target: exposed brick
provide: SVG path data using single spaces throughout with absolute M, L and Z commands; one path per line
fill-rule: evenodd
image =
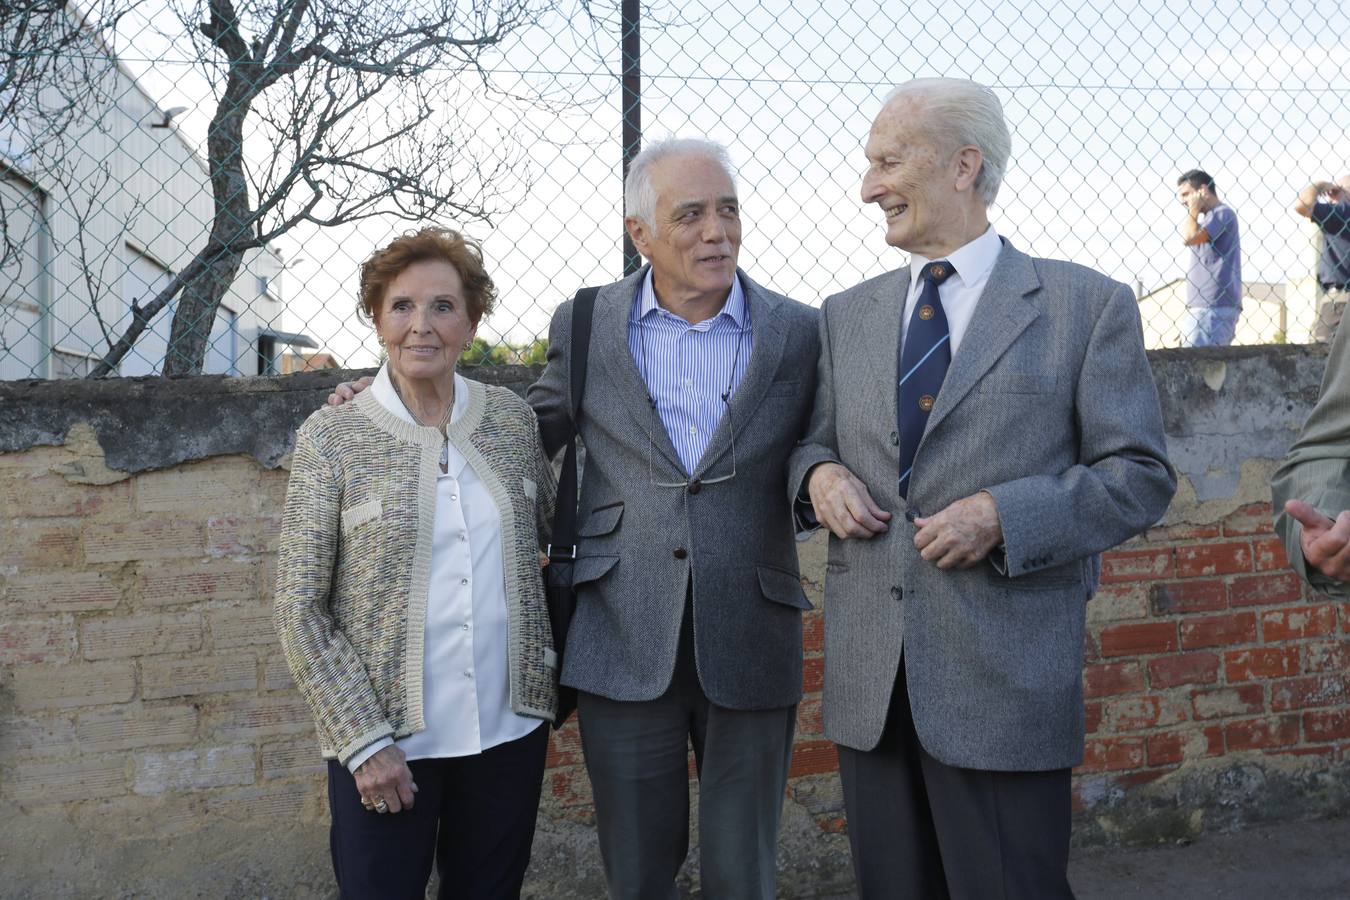
M 1274 573 L 1236 578 L 1229 583 L 1229 604 L 1235 607 L 1257 605 L 1266 605 L 1296 601 L 1302 598 L 1302 583 L 1294 572 L 1278 572 Z
M 1327 674 L 1303 677 L 1275 683 L 1271 688 L 1271 710 L 1277 712 L 1311 707 L 1350 704 L 1350 675 Z
M 1203 684 L 1216 682 L 1221 660 L 1215 653 L 1193 652 L 1175 656 L 1159 657 L 1148 661 L 1148 671 L 1149 683 L 1153 689 L 1168 688 L 1183 684 Z
M 815 654 L 823 652 L 823 643 L 824 625 L 823 616 L 820 612 L 806 613 L 802 618 L 803 630 L 803 651 L 808 654 Z
M 545 768 L 555 768 L 561 766 L 575 766 L 583 764 L 583 753 L 579 729 L 574 719 L 561 729 L 552 732 L 545 762 Z
M 823 689 L 824 657 L 807 657 L 803 663 L 803 692 L 809 694 L 818 692 Z
M 306 738 L 296 741 L 277 742 L 265 744 L 261 750 L 263 778 L 268 779 L 323 775 L 328 769 L 315 740 Z M 576 739 L 576 764 L 581 762 L 579 739 Z M 565 734 L 568 729 L 553 734 L 555 744 L 560 734 Z M 575 740 L 577 730 L 570 729 Z
M 278 652 L 268 656 L 265 663 L 264 688 L 269 691 L 278 690 L 288 690 L 294 688 L 295 684 L 289 667 L 283 654 Z
M 182 615 L 150 616 L 92 620 L 81 627 L 80 642 L 84 658 L 92 660 L 99 659 L 136 657 L 162 653 L 176 653 L 198 650 L 202 645 L 203 623 L 200 615 L 194 613 Z
M 85 752 L 135 749 L 150 746 L 192 743 L 196 737 L 198 716 L 196 710 L 190 706 L 146 707 L 138 704 L 95 713 L 81 714 L 79 724 L 79 748 Z
M 49 757 L 38 761 L 18 761 L 10 768 L 3 780 L 3 794 L 12 801 L 26 805 L 36 805 L 111 797 L 127 793 L 127 758 L 120 754 L 98 754 L 100 755 L 53 761 Z
M 801 701 L 798 706 L 796 734 L 801 736 L 823 734 L 823 705 L 821 700 L 808 698 Z
M 21 710 L 56 709 L 126 702 L 131 699 L 135 691 L 134 669 L 132 663 L 75 663 L 58 666 L 22 666 L 12 669 L 12 689 L 15 703 Z
M 255 561 L 250 564 L 257 568 L 257 599 L 270 609 L 275 597 L 276 571 L 276 558 L 275 554 L 270 553 L 263 556 L 260 562 Z
M 1340 617 L 1342 633 L 1350 635 L 1350 604 L 1342 604 L 1340 610 Z
M 174 659 L 166 658 L 146 659 L 141 662 L 141 692 L 143 698 L 148 699 L 249 690 L 254 690 L 258 683 L 256 656 L 250 652 Z
M 218 602 L 249 602 L 256 598 L 256 565 L 213 562 L 199 562 L 190 567 L 141 567 L 138 572 L 133 599 L 142 606 L 162 606 L 209 601 Z
M 209 619 L 212 644 L 216 650 L 256 645 L 279 646 L 270 609 L 263 607 L 218 610 L 212 611 Z
M 77 736 L 76 717 L 72 714 L 39 714 L 30 716 L 6 716 L 0 719 L 0 758 L 8 758 L 21 751 L 32 750 L 46 751 L 58 747 L 75 745 Z
M 1101 652 L 1104 657 L 1127 656 L 1170 652 L 1178 649 L 1177 626 L 1172 622 L 1153 622 L 1149 623 L 1123 624 L 1102 628 L 1100 638 Z
M 1101 661 L 1101 654 L 1099 651 L 1098 644 L 1091 629 L 1085 629 L 1084 636 L 1083 661 L 1085 665 L 1095 663 Z
M 21 609 L 34 612 L 70 613 L 113 609 L 121 600 L 121 590 L 113 580 L 104 573 L 93 571 L 75 571 L 63 569 L 23 575 L 8 581 L 7 602 Z
M 0 534 L 0 568 L 12 567 L 19 571 L 27 571 L 40 568 L 60 568 L 77 566 L 79 560 L 82 522 L 74 520 L 39 520 L 19 521 L 0 521 L 4 527 Z
M 1304 647 L 1304 670 L 1309 673 L 1336 672 L 1350 672 L 1350 641 L 1340 640 L 1307 643 Z
M 1105 703 L 1104 719 L 1111 724 L 1111 730 L 1119 733 L 1175 724 L 1187 718 L 1184 710 L 1175 703 L 1158 696 L 1144 696 L 1118 698 Z
M 1249 684 L 1233 687 L 1194 691 L 1192 698 L 1194 718 L 1200 720 L 1253 714 L 1264 711 L 1264 687 L 1260 684 Z
M 130 479 L 107 485 L 91 485 L 75 483 L 53 473 L 25 477 L 9 478 L 0 483 L 0 507 L 5 509 L 5 515 L 10 518 L 73 517 L 89 518 L 100 515 L 124 515 L 130 512 Z
M 1218 523 L 1206 524 L 1182 524 L 1155 527 L 1147 530 L 1145 534 L 1145 540 L 1154 543 L 1168 543 L 1195 540 L 1206 540 L 1221 536 L 1221 527 Z
M 253 557 L 265 552 L 276 552 L 280 530 L 279 516 L 249 516 L 228 515 L 210 518 L 207 523 L 207 539 L 206 552 L 213 557 Z
M 1228 536 L 1249 536 L 1273 533 L 1273 512 L 1270 504 L 1262 502 L 1247 505 L 1239 508 L 1222 520 L 1224 534 Z
M 1170 577 L 1172 570 L 1172 551 L 1168 549 L 1145 549 L 1143 550 L 1118 550 L 1105 553 L 1102 557 L 1101 582 L 1106 583 L 1128 581 L 1148 581 L 1164 579 Z
M 62 618 L 48 617 L 0 621 L 0 665 L 9 665 L 62 662 L 72 658 L 75 650 L 75 632 L 73 624 Z
M 1162 732 L 1147 737 L 1147 750 L 1148 766 L 1174 765 L 1190 759 L 1223 755 L 1224 749 L 1223 730 L 1221 726 L 1216 725 L 1198 729 Z
M 1224 583 L 1218 580 L 1174 582 L 1153 584 L 1150 589 L 1151 606 L 1155 615 L 1181 614 L 1199 611 L 1211 611 L 1223 609 L 1226 605 L 1226 591 Z
M 1253 540 L 1253 553 L 1255 568 L 1257 572 L 1290 568 L 1283 542 L 1277 537 Z
M 1299 739 L 1299 716 L 1284 716 L 1229 722 L 1224 725 L 1225 739 L 1228 752 L 1276 747 L 1286 747 L 1297 743 Z
M 1178 547 L 1176 552 L 1177 576 L 1182 578 L 1231 574 L 1252 571 L 1252 546 L 1246 542 L 1231 542 Z
M 1290 607 L 1262 612 L 1260 616 L 1263 638 L 1267 644 L 1335 634 L 1337 625 L 1336 606 L 1329 604 L 1315 606 Z
M 1087 621 L 1091 624 L 1145 618 L 1148 613 L 1147 595 L 1143 585 L 1138 583 L 1120 583 L 1114 584 L 1102 585 L 1087 605 Z
M 204 546 L 202 525 L 193 522 L 143 519 L 131 523 L 86 524 L 82 532 L 82 537 L 86 561 L 90 563 L 199 557 L 203 554 Z
M 312 816 L 306 816 L 307 807 L 317 811 L 325 792 L 324 784 L 316 778 L 293 782 L 273 781 L 209 794 L 206 799 L 206 814 L 210 822 L 217 816 L 254 823 L 261 821 L 301 822 Z M 588 792 L 585 802 L 591 803 Z
M 73 805 L 68 812 L 79 832 L 101 834 L 119 837 L 133 834 L 138 841 L 164 841 L 202 830 L 203 814 L 200 798 L 185 794 L 149 796 L 127 795 Z
M 242 462 L 229 461 L 225 464 L 194 465 L 143 473 L 136 478 L 136 508 L 142 512 L 172 512 L 185 513 L 198 517 L 226 511 L 251 512 L 257 508 L 258 469 Z
M 1085 667 L 1083 675 L 1085 697 L 1092 698 L 1136 692 L 1144 690 L 1144 681 L 1142 669 L 1137 662 L 1120 662 L 1095 665 Z
M 1180 625 L 1181 643 L 1184 648 L 1188 649 L 1256 642 L 1257 636 L 1257 617 L 1255 613 L 1245 612 L 1198 618 L 1182 621 Z
M 789 777 L 797 777 L 805 775 L 833 773 L 838 770 L 836 746 L 831 740 L 806 740 L 796 742 L 793 748 Z
M 1084 707 L 1085 717 L 1085 729 L 1088 734 L 1095 734 L 1099 729 L 1104 715 L 1103 704 L 1098 701 L 1090 701 L 1085 703 Z
M 1299 674 L 1300 653 L 1297 645 L 1283 647 L 1262 647 L 1228 651 L 1224 655 L 1226 680 L 1231 683 L 1245 681 L 1288 677 Z
M 168 791 L 195 790 L 217 787 L 252 784 L 256 781 L 255 749 L 248 745 L 209 747 L 167 752 L 147 752 L 136 756 L 133 789 L 138 795 L 157 795 Z
M 1302 717 L 1305 739 L 1310 742 L 1323 742 L 1350 739 L 1350 710 L 1344 709 L 1316 710 L 1304 713 Z
M 1141 738 L 1101 738 L 1087 741 L 1085 747 L 1084 761 L 1077 771 L 1088 772 L 1115 771 L 1138 768 L 1144 765 L 1146 758 L 1145 741 Z
M 315 727 L 309 709 L 298 695 L 279 692 L 258 697 L 247 697 L 223 701 L 208 709 L 205 719 L 209 733 L 227 740 L 246 740 L 275 735 L 311 733 Z

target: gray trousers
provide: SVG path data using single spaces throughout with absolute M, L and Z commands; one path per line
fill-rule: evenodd
M 619 900 L 673 900 L 679 896 L 674 882 L 688 851 L 689 819 L 688 745 L 693 746 L 699 778 L 699 842 L 701 895 L 709 900 L 771 900 L 775 896 L 777 836 L 792 747 L 796 707 L 747 711 L 725 709 L 712 704 L 704 694 L 696 674 L 689 617 L 687 611 L 675 672 L 668 690 L 654 701 L 617 701 L 581 691 L 578 700 L 578 717 L 587 771 L 592 785 L 601 853 L 610 897 Z
M 1347 302 L 1350 298 L 1350 291 L 1339 287 L 1332 286 L 1319 289 L 1318 316 L 1315 324 L 1313 337 L 1316 342 L 1329 342 L 1334 338 L 1344 314 Z

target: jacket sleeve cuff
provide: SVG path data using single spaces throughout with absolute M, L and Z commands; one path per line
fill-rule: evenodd
M 358 734 L 344 745 L 338 748 L 337 755 L 340 763 L 351 771 L 353 766 L 349 765 L 351 760 L 361 752 L 382 739 L 388 739 L 392 744 L 393 730 L 388 724 L 384 724 L 380 727 Z
M 380 739 L 354 754 L 346 763 L 348 770 L 354 774 L 363 763 L 384 748 L 394 745 L 394 741 L 390 736 Z

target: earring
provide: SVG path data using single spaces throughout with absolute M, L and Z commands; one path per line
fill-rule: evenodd
M 466 352 L 472 347 L 472 341 L 471 339 L 464 342 L 463 348 Z

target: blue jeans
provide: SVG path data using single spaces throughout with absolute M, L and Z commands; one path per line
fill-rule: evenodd
M 1240 309 L 1226 308 L 1186 308 L 1179 323 L 1183 339 L 1183 346 L 1191 347 L 1226 346 L 1232 343 L 1240 315 Z

